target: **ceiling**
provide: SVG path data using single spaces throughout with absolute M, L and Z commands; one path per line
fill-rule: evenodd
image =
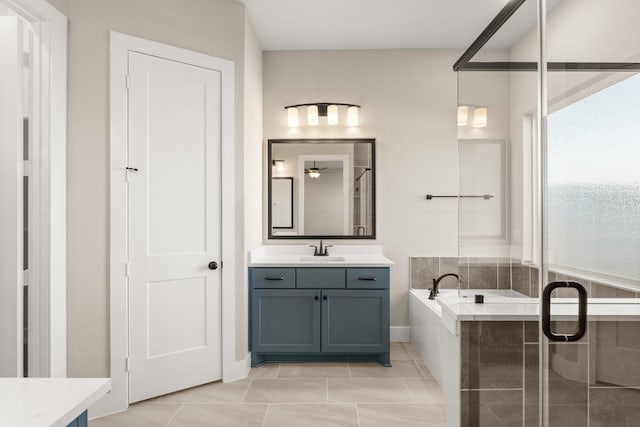
M 362 49 L 409 48 L 467 48 L 509 0 L 239 0 L 244 3 L 260 44 L 264 50 Z M 486 47 L 505 48 L 512 45 L 536 25 L 536 1 L 528 0 L 490 42 Z M 550 8 L 562 0 L 553 0 Z

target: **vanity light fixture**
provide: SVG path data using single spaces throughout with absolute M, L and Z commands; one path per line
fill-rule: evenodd
M 272 160 L 272 166 L 278 171 L 283 171 L 284 169 L 284 165 L 285 161 L 283 160 Z
M 319 103 L 309 103 L 290 105 L 284 107 L 287 111 L 288 127 L 296 127 L 299 125 L 298 114 L 299 107 L 306 107 L 307 111 L 307 125 L 312 126 L 317 126 L 320 122 L 320 117 L 327 117 L 327 124 L 333 126 L 339 124 L 339 111 L 340 107 L 347 107 L 347 126 L 358 126 L 359 122 L 358 111 L 361 105 L 342 103 L 317 102 Z
M 465 127 L 470 125 L 474 128 L 483 128 L 487 126 L 488 122 L 488 107 L 475 105 L 459 105 L 457 111 L 457 127 Z

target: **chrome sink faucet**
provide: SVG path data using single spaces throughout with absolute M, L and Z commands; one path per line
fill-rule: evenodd
M 430 293 L 428 299 L 433 300 L 435 299 L 439 291 L 438 289 L 440 281 L 445 278 L 449 276 L 451 276 L 455 277 L 460 281 L 459 277 L 457 274 L 453 273 L 450 273 L 442 275 L 436 279 L 433 279 L 433 286 L 430 290 Z
M 332 247 L 332 245 L 327 245 L 323 246 L 323 241 L 321 240 L 318 247 L 318 245 L 309 245 L 309 246 L 314 248 L 314 256 L 327 256 L 329 255 L 328 250 L 329 247 Z

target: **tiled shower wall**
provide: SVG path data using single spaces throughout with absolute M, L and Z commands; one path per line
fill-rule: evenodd
M 410 257 L 410 287 L 418 289 L 428 289 L 432 287 L 433 279 L 448 273 L 457 273 L 462 281 L 461 289 L 510 289 L 532 297 L 538 297 L 538 268 L 522 264 L 520 260 L 507 258 L 439 257 Z M 640 293 L 626 290 L 597 282 L 551 272 L 549 281 L 577 281 L 585 286 L 590 298 L 627 298 L 640 297 Z M 446 277 L 440 284 L 440 289 L 457 289 L 458 283 L 454 277 Z M 560 289 L 555 291 L 554 297 L 575 297 L 575 291 L 568 289 Z
M 640 418 L 640 321 L 590 321 L 588 327 L 588 334 L 576 343 L 552 343 L 548 346 L 550 365 L 548 373 L 549 387 L 548 400 L 550 425 L 572 427 L 636 427 Z M 461 322 L 461 427 L 531 427 L 538 426 L 539 368 L 539 345 L 538 322 L 532 321 Z M 576 327 L 569 322 L 554 322 L 553 329 L 561 333 L 571 333 Z

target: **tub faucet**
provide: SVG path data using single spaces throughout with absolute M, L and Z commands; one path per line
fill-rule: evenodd
M 433 279 L 433 286 L 430 290 L 429 299 L 433 301 L 436 297 L 438 293 L 438 288 L 440 281 L 446 277 L 451 276 L 456 277 L 459 281 L 459 277 L 457 274 L 453 273 L 450 273 L 442 275 L 436 279 Z

